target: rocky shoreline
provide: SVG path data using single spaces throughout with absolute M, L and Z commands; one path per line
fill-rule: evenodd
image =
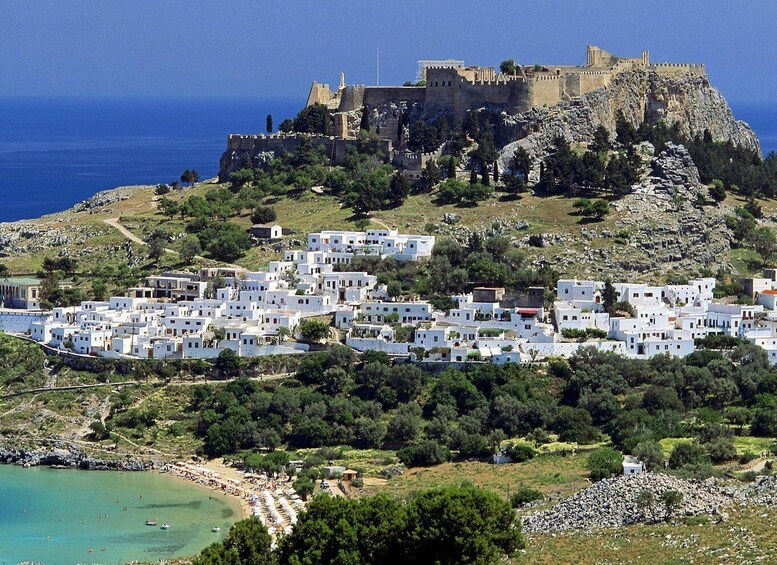
M 155 469 L 154 463 L 131 458 L 119 459 L 102 459 L 89 456 L 75 449 L 66 447 L 19 449 L 0 446 L 0 463 L 7 464 L 13 464 L 26 467 L 39 466 L 46 466 L 54 468 L 70 468 L 86 470 L 135 471 L 143 471 Z

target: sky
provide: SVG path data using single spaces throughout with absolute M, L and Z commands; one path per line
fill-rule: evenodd
M 499 62 L 510 57 L 523 64 L 584 64 L 586 44 L 593 44 L 620 56 L 638 56 L 643 48 L 650 51 L 652 62 L 704 62 L 713 83 L 732 101 L 773 101 L 777 96 L 777 10 L 771 1 L 718 0 L 582 1 L 523 0 L 483 2 L 477 0 L 353 1 L 282 0 L 187 2 L 166 1 L 0 0 L 0 96 L 99 96 L 274 97 L 304 98 L 313 79 L 335 85 L 342 70 L 349 84 L 376 84 L 376 50 L 380 50 L 380 84 L 399 84 L 414 78 L 418 59 L 457 58 L 471 64 L 499 66 Z

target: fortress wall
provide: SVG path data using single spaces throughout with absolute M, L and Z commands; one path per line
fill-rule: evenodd
M 560 76 L 540 75 L 530 80 L 529 85 L 531 106 L 541 107 L 546 105 L 550 106 L 559 103 L 561 99 L 562 82 Z
M 406 101 L 410 103 L 424 101 L 426 88 L 422 87 L 410 87 L 398 86 L 376 87 L 369 86 L 364 88 L 363 105 L 373 108 L 385 103 L 401 101 Z
M 356 140 L 302 134 L 298 135 L 246 135 L 230 134 L 228 138 L 227 149 L 221 158 L 219 176 L 222 182 L 227 180 L 229 175 L 235 168 L 244 154 L 248 154 L 253 158 L 262 153 L 271 152 L 278 154 L 296 150 L 304 139 L 311 139 L 315 145 L 322 146 L 326 155 L 330 157 L 333 164 L 343 164 L 347 148 L 355 144 Z M 392 157 L 392 143 L 388 140 L 380 140 L 379 147 L 386 161 Z
M 344 90 L 342 90 L 341 95 L 340 103 L 338 111 L 345 112 L 356 110 L 362 107 L 364 103 L 365 86 L 358 86 L 346 86 Z
M 569 73 L 564 78 L 564 87 L 565 93 L 569 96 L 580 96 L 598 88 L 605 87 L 609 85 L 612 75 L 609 71 L 583 71 L 576 73 Z
M 670 76 L 688 72 L 699 75 L 706 75 L 706 70 L 704 64 L 685 64 L 663 63 L 649 65 L 649 69 L 654 71 L 661 75 Z
M 306 107 L 318 103 L 326 105 L 329 101 L 333 99 L 335 94 L 331 92 L 328 84 L 324 84 L 313 82 L 309 94 L 306 105 Z

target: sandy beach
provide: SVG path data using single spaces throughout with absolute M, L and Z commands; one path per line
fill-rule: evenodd
M 243 519 L 256 515 L 274 536 L 290 530 L 297 518 L 297 513 L 304 509 L 304 502 L 296 495 L 289 481 L 243 472 L 224 463 L 223 459 L 216 459 L 205 463 L 181 462 L 167 464 L 160 472 L 167 475 L 208 490 L 229 500 Z

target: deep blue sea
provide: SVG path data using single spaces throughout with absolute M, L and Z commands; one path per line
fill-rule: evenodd
M 204 99 L 168 98 L 86 99 L 60 98 L 0 99 L 0 222 L 35 217 L 67 208 L 99 191 L 123 185 L 169 182 L 179 177 L 184 169 L 196 169 L 203 178 L 215 176 L 228 133 L 255 133 L 265 130 L 265 116 L 272 113 L 276 130 L 283 118 L 292 117 L 304 104 L 304 99 L 257 99 Z M 735 116 L 749 122 L 760 137 L 764 152 L 777 149 L 777 104 L 732 104 Z
M 0 222 L 34 217 L 65 209 L 99 191 L 125 185 L 169 182 L 178 178 L 184 169 L 196 169 L 202 178 L 215 176 L 228 133 L 256 133 L 265 131 L 267 113 L 272 114 L 276 130 L 282 119 L 294 116 L 304 104 L 304 99 L 257 99 L 118 98 L 110 99 L 82 98 L 64 98 L 0 99 Z

